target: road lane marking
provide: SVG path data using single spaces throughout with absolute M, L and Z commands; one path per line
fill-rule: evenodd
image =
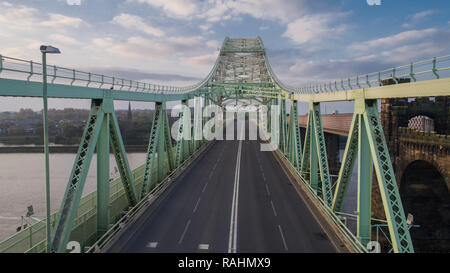
M 203 250 L 208 250 L 209 248 L 209 244 L 199 244 L 198 249 Z
M 188 229 L 191 222 L 191 220 L 189 219 L 181 236 L 178 242 L 178 244 L 181 244 Z
M 202 194 L 204 192 L 208 184 L 208 181 L 204 186 L 202 190 Z
M 209 175 L 209 178 L 207 179 L 211 179 L 213 175 L 213 173 L 212 171 Z
M 274 215 L 277 216 L 277 214 L 275 208 L 275 207 L 272 200 L 270 201 L 273 211 Z
M 158 244 L 158 242 L 150 242 L 145 246 L 148 248 L 156 248 Z
M 266 178 L 263 171 L 262 173 L 261 173 L 264 181 L 266 181 Z
M 197 201 L 197 202 L 193 210 L 193 213 L 195 213 L 200 202 L 201 198 L 200 197 Z
M 284 247 L 286 251 L 288 250 L 285 239 L 283 234 L 282 229 L 280 225 L 278 225 L 279 232 L 280 232 Z
M 266 190 L 268 195 L 270 196 L 270 192 L 267 184 L 265 184 Z
M 215 163 L 214 167 L 213 165 L 213 170 L 215 170 L 217 166 L 217 163 Z
M 237 155 L 236 166 L 234 186 L 233 192 L 232 207 L 231 218 L 230 222 L 229 243 L 229 248 L 228 253 L 236 253 L 237 249 L 237 224 L 238 206 L 239 184 L 240 165 L 241 157 L 242 145 L 242 141 L 239 141 L 238 151 Z

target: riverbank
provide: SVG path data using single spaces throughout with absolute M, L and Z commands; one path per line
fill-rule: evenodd
M 43 146 L 0 146 L 0 153 L 43 153 L 44 151 Z M 78 145 L 72 145 L 68 146 L 49 146 L 50 153 L 77 153 L 78 149 Z M 142 145 L 126 145 L 125 148 L 127 152 L 146 152 L 148 146 Z

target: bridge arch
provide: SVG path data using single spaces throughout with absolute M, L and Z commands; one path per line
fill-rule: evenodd
M 422 160 L 414 160 L 408 164 L 402 172 L 400 188 L 400 193 L 405 213 L 410 213 L 414 215 L 414 224 L 421 225 L 410 230 L 411 236 L 414 246 L 416 252 L 429 252 L 431 251 L 446 252 L 450 251 L 450 195 L 449 184 L 445 177 L 445 172 L 434 162 Z

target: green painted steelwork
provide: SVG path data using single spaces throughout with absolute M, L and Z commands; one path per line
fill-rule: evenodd
M 75 161 L 63 201 L 62 202 L 60 212 L 52 236 L 50 252 L 65 252 L 67 243 L 69 239 L 77 210 L 90 164 L 103 124 L 106 123 L 105 116 L 109 116 L 109 124 L 106 125 L 109 128 L 111 145 L 122 180 L 128 201 L 131 206 L 135 205 L 137 201 L 133 178 L 130 170 L 117 121 L 113 107 L 113 100 L 106 98 L 103 100 L 93 100 L 90 114 Z
M 105 231 L 121 211 L 138 203 L 157 183 L 161 181 L 204 143 L 202 129 L 206 120 L 202 115 L 201 99 L 206 107 L 210 103 L 221 105 L 228 100 L 253 100 L 272 108 L 276 99 L 281 106 L 278 136 L 281 142 L 279 148 L 289 160 L 303 181 L 308 181 L 310 188 L 327 209 L 333 212 L 341 212 L 347 187 L 357 154 L 359 154 L 357 236 L 359 241 L 353 244 L 360 246 L 371 240 L 371 169 L 375 169 L 384 207 L 394 252 L 413 252 L 409 231 L 406 227 L 402 206 L 374 99 L 449 95 L 450 80 L 447 74 L 450 68 L 445 66 L 450 56 L 445 56 L 369 74 L 327 83 L 299 88 L 290 87 L 279 80 L 270 65 L 261 39 L 231 39 L 226 37 L 213 68 L 204 80 L 192 86 L 186 87 L 163 86 L 127 80 L 44 64 L 50 72 L 52 80 L 47 89 L 48 98 L 92 99 L 92 107 L 58 217 L 51 216 L 55 226 L 50 244 L 52 251 L 64 252 L 68 239 L 81 236 L 84 243 L 94 240 Z M 152 101 L 156 103 L 156 109 L 151 128 L 145 164 L 141 167 L 142 177 L 136 180 L 130 170 L 113 107 L 114 100 Z M 355 111 L 334 196 L 332 192 L 319 102 L 343 101 L 355 100 Z M 43 74 L 43 65 L 35 62 L 0 56 L 0 96 L 43 97 L 42 83 L 35 79 Z M 173 149 L 165 102 L 181 100 L 186 107 L 190 99 L 194 99 L 195 110 L 192 129 L 181 122 L 177 132 L 179 136 L 187 133 L 195 137 L 190 140 L 181 138 Z M 98 175 L 96 201 L 92 205 L 99 213 L 89 210 L 89 217 L 79 218 L 78 212 L 84 205 L 81 193 L 95 146 L 98 152 Z M 118 207 L 109 193 L 115 191 L 106 184 L 109 180 L 109 165 L 105 162 L 110 145 L 120 170 L 123 195 Z M 306 133 L 303 148 L 300 142 L 300 131 L 298 127 L 297 101 L 304 101 L 310 104 Z M 286 100 L 291 100 L 291 113 L 288 128 L 286 117 Z M 77 227 L 90 226 L 86 236 L 78 234 Z M 31 251 L 42 249 L 42 239 L 38 244 L 30 243 Z M 399 78 L 410 77 L 414 82 L 399 85 Z M 267 129 L 271 132 L 272 117 L 270 111 L 267 116 Z M 396 85 L 380 86 L 385 79 L 391 79 Z M 329 218 L 338 219 L 336 215 L 332 213 Z M 191 120 L 182 114 L 181 119 Z
M 151 129 L 150 134 L 148 147 L 147 151 L 144 175 L 140 197 L 141 200 L 151 189 L 153 187 L 152 182 L 152 178 L 153 172 L 151 172 L 155 165 L 156 156 L 158 152 L 162 153 L 158 144 L 160 143 L 159 139 L 161 134 L 163 121 L 162 116 L 163 107 L 162 103 L 155 103 L 155 110 Z M 162 167 L 157 167 L 159 173 L 161 168 Z
M 302 149 L 301 144 L 300 130 L 298 116 L 298 105 L 297 101 L 293 101 L 291 104 L 289 127 L 287 128 L 289 129 L 287 155 L 291 163 L 298 171 L 300 170 L 301 162 Z

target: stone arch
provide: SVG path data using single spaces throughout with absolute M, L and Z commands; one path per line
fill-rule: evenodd
M 405 213 L 410 213 L 414 215 L 415 223 L 421 227 L 416 228 L 413 227 L 410 231 L 414 247 L 417 252 L 428 252 L 432 251 L 443 252 L 450 252 L 450 193 L 448 185 L 445 180 L 445 173 L 441 172 L 439 166 L 432 162 L 423 160 L 414 160 L 408 164 L 402 172 L 400 187 L 400 193 Z

